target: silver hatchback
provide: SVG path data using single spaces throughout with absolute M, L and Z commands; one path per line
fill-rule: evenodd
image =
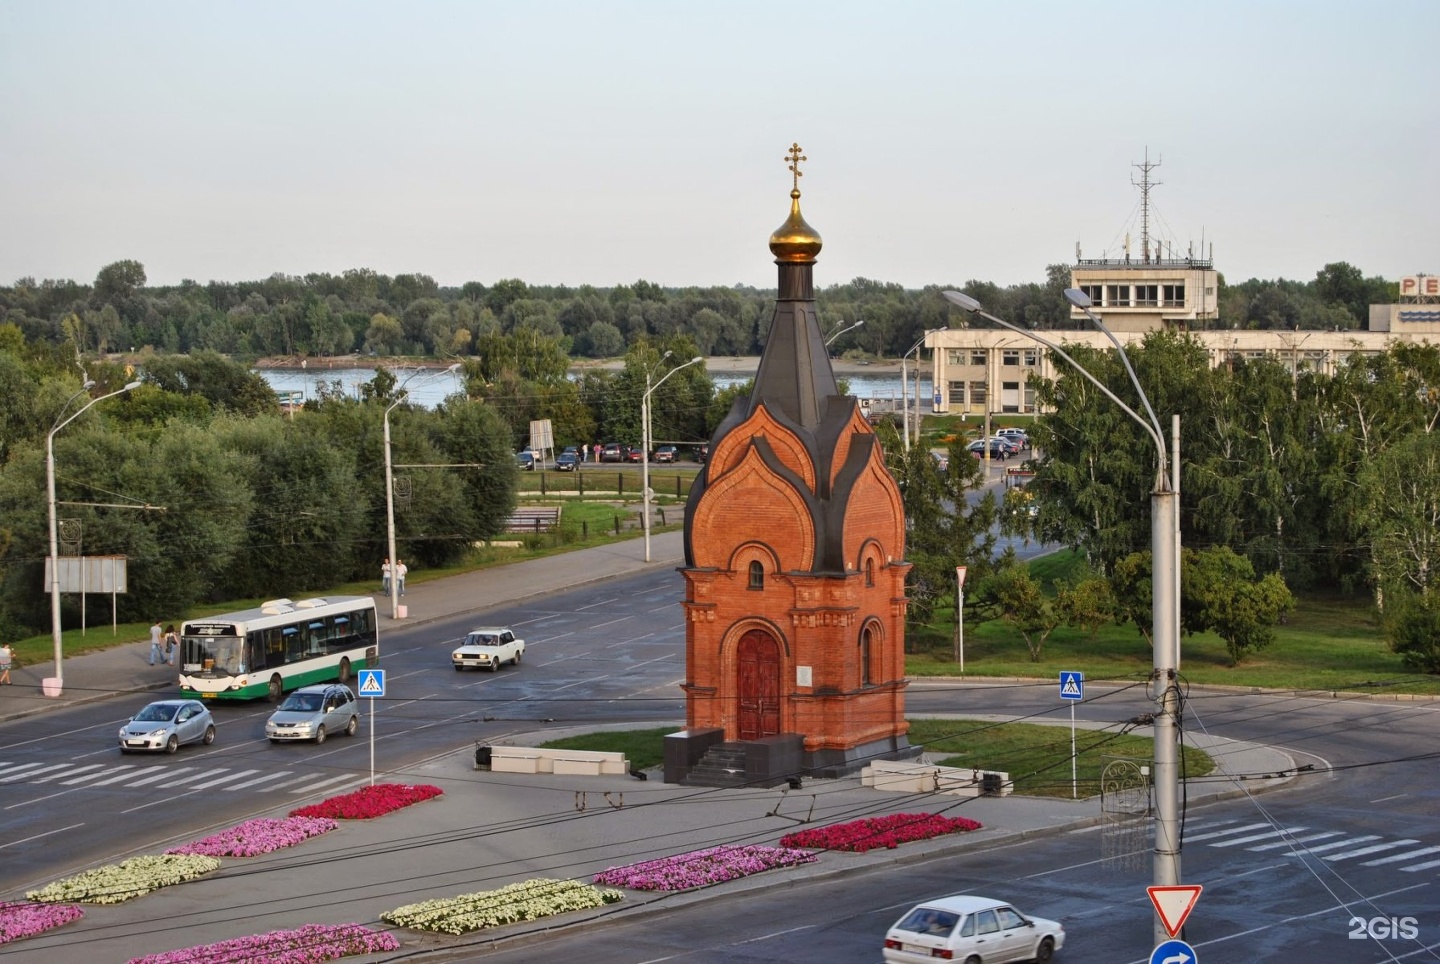
M 358 704 L 352 691 L 343 684 L 318 684 L 300 688 L 291 693 L 265 723 L 266 736 L 273 743 L 302 740 L 323 743 L 329 733 L 341 732 L 352 737 L 358 730 Z
M 118 739 L 121 752 L 160 751 L 174 754 L 182 744 L 196 742 L 210 744 L 214 742 L 216 729 L 209 710 L 198 700 L 179 699 L 153 702 L 139 712 L 119 730 Z

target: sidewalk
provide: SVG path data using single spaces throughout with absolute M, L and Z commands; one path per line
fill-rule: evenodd
M 90 941 L 104 941 L 107 959 L 120 959 L 314 923 L 364 922 L 380 928 L 379 914 L 412 902 L 489 890 L 534 878 L 585 879 L 608 867 L 726 844 L 776 844 L 786 832 L 890 812 L 933 812 L 976 819 L 983 829 L 866 854 L 824 853 L 817 862 L 680 894 L 628 891 L 619 905 L 454 938 L 396 929 L 405 959 L 454 959 L 464 948 L 516 940 L 599 918 L 643 914 L 749 891 L 942 855 L 953 855 L 1101 824 L 1099 801 L 1014 796 L 969 798 L 885 792 L 863 787 L 858 777 L 805 781 L 800 789 L 707 789 L 622 777 L 525 775 L 476 770 L 469 746 L 383 777 L 388 781 L 435 784 L 443 796 L 375 820 L 343 822 L 338 830 L 269 856 L 227 860 L 216 874 L 115 906 L 88 906 L 81 921 L 5 947 L 7 961 L 24 964 L 69 960 Z M 652 537 L 652 562 L 645 563 L 643 539 L 411 586 L 406 593 L 410 623 L 422 623 L 636 572 L 681 564 L 682 536 L 674 532 Z M 71 702 L 171 685 L 174 671 L 147 666 L 148 641 L 65 661 L 65 694 L 49 700 L 39 694 L 39 678 L 51 674 L 49 665 L 20 670 L 3 696 L 12 716 Z M 1283 784 L 1281 777 L 1234 781 L 1225 774 L 1279 774 L 1295 764 L 1279 750 L 1190 735 L 1200 745 L 1223 743 L 1222 775 L 1190 784 L 1189 807 Z M 197 832 L 166 840 L 146 840 L 134 850 L 118 840 L 116 859 L 161 850 L 205 835 Z M 535 742 L 567 734 L 547 729 Z M 285 816 L 284 806 L 253 816 Z M 1095 834 L 1096 857 L 1102 856 L 1102 835 Z M 28 698 L 29 709 L 12 708 Z

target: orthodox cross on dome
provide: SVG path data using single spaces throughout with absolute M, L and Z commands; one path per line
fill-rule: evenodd
M 803 172 L 799 170 L 799 162 L 809 159 L 801 154 L 801 149 L 797 142 L 792 142 L 792 146 L 785 159 L 790 163 L 786 166 L 793 174 L 793 189 L 798 195 L 798 181 L 799 177 L 803 176 Z

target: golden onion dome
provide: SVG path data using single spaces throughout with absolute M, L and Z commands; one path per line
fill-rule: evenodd
M 801 195 L 799 189 L 792 189 L 791 194 L 792 201 L 790 214 L 786 221 L 771 234 L 769 246 L 778 263 L 814 263 L 822 245 L 822 238 L 804 219 L 801 213 L 799 199 Z

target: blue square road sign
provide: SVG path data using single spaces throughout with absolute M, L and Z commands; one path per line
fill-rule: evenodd
M 375 698 L 385 696 L 385 671 L 381 669 L 363 669 L 358 671 L 358 696 Z

